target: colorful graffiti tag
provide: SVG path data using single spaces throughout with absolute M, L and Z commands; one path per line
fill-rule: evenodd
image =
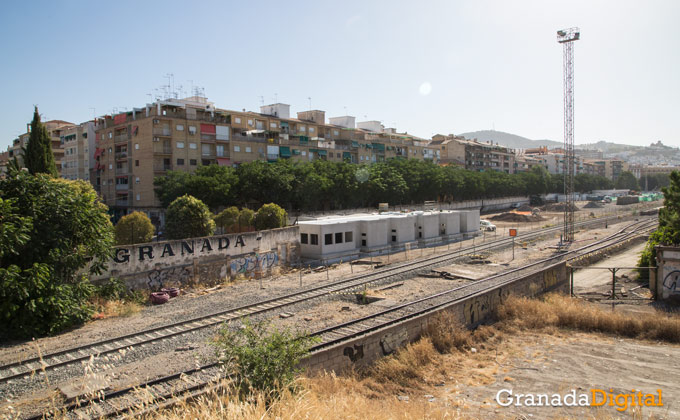
M 279 260 L 276 252 L 269 252 L 267 253 L 250 255 L 234 259 L 230 262 L 230 266 L 232 275 L 249 273 L 260 270 L 265 271 L 277 265 Z

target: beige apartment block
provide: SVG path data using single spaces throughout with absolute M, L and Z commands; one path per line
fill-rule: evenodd
M 485 171 L 493 171 L 509 173 L 510 174 L 515 172 L 515 157 L 514 150 L 490 141 L 488 142 L 480 142 L 476 140 L 468 140 L 462 137 L 451 134 L 445 135 L 438 134 L 433 137 L 431 144 L 439 147 L 443 162 L 445 159 L 448 163 L 461 164 L 467 169 L 480 172 Z
M 430 147 L 428 141 L 392 129 L 375 131 L 355 127 L 353 116 L 330 119 L 340 124 L 326 124 L 325 111 L 315 110 L 299 112 L 296 118 L 290 118 L 289 104 L 279 104 L 263 106 L 260 113 L 219 109 L 202 97 L 163 100 L 120 114 L 97 119 L 95 129 L 96 146 L 92 158 L 94 163 L 91 180 L 103 200 L 112 210 L 116 218 L 135 210 L 146 212 L 156 225 L 163 224 L 161 204 L 155 195 L 153 183 L 155 177 L 165 176 L 170 170 L 193 171 L 200 165 L 214 164 L 232 166 L 257 160 L 272 162 L 286 159 L 303 162 L 319 160 L 359 163 L 379 162 L 394 158 L 412 158 L 439 162 L 439 149 Z
M 91 121 L 65 128 L 62 132 L 60 138 L 61 145 L 64 151 L 64 155 L 61 166 L 61 177 L 74 180 L 79 179 L 89 181 L 90 175 L 90 144 L 94 145 L 94 139 L 95 135 L 94 128 L 94 122 Z
M 58 120 L 51 120 L 44 123 L 51 140 L 51 147 L 53 152 L 58 173 L 61 177 L 62 171 L 62 162 L 64 158 L 64 149 L 61 138 L 64 131 L 75 126 L 74 124 L 66 121 Z M 24 166 L 23 155 L 23 150 L 28 142 L 30 135 L 30 123 L 27 123 L 27 131 L 16 138 L 7 149 L 8 159 L 14 159 L 15 156 L 20 166 Z

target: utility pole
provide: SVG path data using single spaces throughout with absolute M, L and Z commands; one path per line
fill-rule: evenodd
M 564 220 L 564 240 L 569 243 L 574 241 L 574 153 L 574 69 L 573 42 L 580 39 L 580 30 L 576 27 L 557 31 L 557 42 L 563 44 L 563 64 L 564 68 L 563 72 L 564 84 L 564 147 L 565 151 L 564 156 L 564 192 L 566 197 L 565 201 Z

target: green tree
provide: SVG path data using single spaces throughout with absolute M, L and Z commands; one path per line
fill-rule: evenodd
M 100 203 L 92 187 L 86 182 L 55 179 L 45 174 L 32 175 L 20 172 L 0 181 L 0 280 L 0 334 L 12 337 L 27 337 L 54 333 L 87 319 L 91 312 L 88 302 L 92 287 L 87 280 L 87 273 L 101 273 L 112 254 L 113 229 L 108 216 L 106 206 Z
M 152 223 L 146 214 L 142 212 L 136 211 L 123 217 L 122 217 L 115 226 L 115 239 L 117 245 L 123 245 L 151 242 L 155 229 Z
M 251 228 L 253 225 L 255 212 L 252 210 L 247 208 L 243 208 L 239 214 L 237 224 L 238 222 L 239 233 L 244 229 Z
M 664 195 L 664 206 L 659 211 L 659 227 L 651 234 L 638 262 L 639 267 L 653 266 L 656 267 L 656 245 L 680 245 L 680 172 L 674 170 L 669 177 L 670 183 L 668 187 L 661 188 Z M 648 270 L 640 270 L 640 276 L 643 278 L 648 278 Z
M 233 226 L 238 222 L 238 218 L 240 213 L 238 207 L 233 206 L 224 210 L 214 217 L 217 226 L 223 229 L 223 231 L 226 231 Z
M 623 171 L 618 177 L 615 182 L 615 188 L 619 189 L 623 189 L 638 190 L 640 189 L 638 181 L 635 177 L 633 173 L 629 171 Z
M 58 176 L 57 170 L 53 153 L 51 147 L 51 139 L 46 128 L 41 122 L 37 107 L 36 105 L 34 112 L 30 135 L 24 151 L 24 163 L 26 167 L 31 174 L 45 173 L 54 177 Z
M 189 195 L 184 195 L 174 200 L 169 206 L 166 212 L 166 232 L 169 239 L 179 239 L 208 236 L 213 234 L 215 226 L 211 213 L 205 203 L 194 197 Z
M 270 397 L 277 397 L 281 391 L 289 388 L 294 384 L 295 375 L 300 371 L 297 367 L 301 360 L 307 356 L 312 346 L 319 341 L 317 337 L 310 337 L 303 333 L 294 333 L 287 329 L 279 330 L 271 328 L 268 324 L 262 323 L 254 324 L 245 319 L 242 328 L 233 329 L 227 324 L 222 327 L 215 342 L 217 356 L 230 372 L 234 374 L 241 389 L 246 392 L 252 389 L 268 393 Z
M 257 230 L 273 229 L 286 226 L 288 217 L 286 211 L 275 203 L 270 203 L 262 206 L 256 213 L 254 217 L 254 224 Z
M 154 181 L 155 191 L 164 207 L 168 207 L 176 198 L 189 194 L 202 201 L 212 209 L 235 203 L 235 195 L 238 179 L 233 168 L 224 166 L 209 165 L 199 167 L 192 174 L 184 171 L 170 171 L 165 177 L 156 177 Z

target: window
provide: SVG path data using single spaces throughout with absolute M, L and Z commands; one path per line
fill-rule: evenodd
M 306 131 L 306 127 L 304 126 L 299 126 L 298 129 L 299 132 L 305 133 Z
M 140 178 L 138 177 L 135 178 L 135 183 L 138 184 L 140 183 Z
M 278 125 L 274 122 L 271 122 L 270 124 L 270 128 L 276 128 L 277 126 Z
M 353 240 L 353 232 L 351 231 L 347 232 L 345 232 L 345 242 L 352 242 Z
M 141 194 L 137 193 L 139 194 L 136 194 L 136 200 L 139 201 L 140 201 L 141 197 Z
M 217 145 L 216 148 L 216 155 L 222 157 L 224 156 L 224 146 L 222 145 Z
M 112 153 L 112 149 L 110 146 L 108 149 L 108 153 Z
M 310 239 L 311 245 L 318 245 L 318 235 L 316 234 L 310 234 Z
M 240 152 L 240 146 L 236 145 L 234 147 L 234 152 Z
M 210 144 L 202 144 L 202 155 L 205 156 L 209 156 L 213 154 L 213 151 Z
M 189 148 L 194 150 L 197 149 L 197 144 L 195 143 L 189 143 Z
M 339 233 L 335 233 L 335 243 L 342 243 L 343 241 L 343 236 L 342 232 L 337 232 Z
M 184 159 L 177 159 L 177 165 L 179 166 L 183 166 L 184 164 Z
M 234 120 L 236 124 L 240 124 L 241 123 L 241 119 L 240 117 L 236 117 Z
M 324 241 L 325 245 L 328 245 L 333 244 L 333 235 L 331 234 L 325 234 L 324 237 Z
M 190 159 L 190 165 L 192 166 L 196 166 L 197 164 L 197 160 L 195 159 Z
M 246 146 L 245 148 L 245 152 L 247 153 L 251 153 L 252 152 L 252 148 L 250 146 Z
M 113 138 L 113 136 L 112 132 L 108 132 L 108 138 L 111 139 Z
M 176 131 L 184 131 L 184 126 L 181 124 L 177 124 L 176 127 Z
M 339 135 L 339 131 L 337 130 L 333 130 L 333 134 L 334 136 L 338 136 Z
M 341 158 L 341 154 L 340 153 L 336 153 L 336 157 L 339 158 Z
M 109 170 L 113 169 L 113 168 L 112 164 L 109 164 Z
M 306 156 L 306 151 L 302 150 L 304 151 L 301 151 L 301 155 L 304 156 Z
M 261 153 L 263 153 L 263 148 L 258 148 L 258 152 Z
M 135 166 L 138 167 L 139 165 L 139 160 L 135 160 Z
M 202 164 L 203 166 L 207 166 L 211 164 L 210 160 L 202 159 Z
M 260 130 L 264 129 L 264 125 L 263 121 L 256 120 L 256 129 Z
M 135 147 L 134 145 L 135 150 L 139 150 L 139 144 L 137 143 L 135 143 Z
M 248 119 L 248 120 L 247 122 L 249 126 L 253 126 L 253 121 L 252 119 Z
M 310 134 L 315 132 L 315 128 L 313 127 L 309 127 L 309 132 Z
M 363 247 L 367 246 L 367 243 L 365 239 L 362 239 L 361 244 L 362 248 Z
M 178 142 L 180 141 L 176 142 L 176 147 L 179 149 L 183 149 L 185 145 L 184 146 L 184 142 Z
M 189 134 L 193 135 L 196 134 L 197 131 L 196 126 L 194 126 L 190 125 L 188 128 Z
M 308 244 L 308 234 L 304 233 L 302 233 L 301 236 L 301 244 Z
M 397 240 L 395 235 L 391 235 L 393 236 L 391 238 L 392 242 L 396 242 Z

